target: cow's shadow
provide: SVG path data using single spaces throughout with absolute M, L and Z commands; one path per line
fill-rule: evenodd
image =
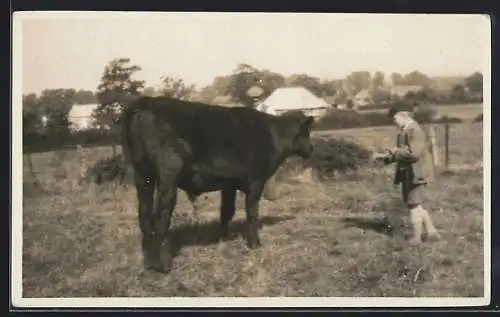
M 220 223 L 217 219 L 207 223 L 183 225 L 178 226 L 171 229 L 172 249 L 173 256 L 177 256 L 183 247 L 192 246 L 205 246 L 219 243 L 220 239 Z M 247 227 L 245 220 L 233 220 L 229 226 L 229 236 L 225 241 L 234 241 L 240 236 L 246 237 Z M 291 216 L 262 216 L 260 219 L 260 229 L 264 226 L 271 226 L 295 218 Z
M 396 229 L 389 223 L 388 219 L 382 218 L 355 217 L 354 217 L 345 217 L 341 219 L 346 228 L 353 227 L 374 231 L 378 233 L 384 234 L 388 236 L 394 236 Z

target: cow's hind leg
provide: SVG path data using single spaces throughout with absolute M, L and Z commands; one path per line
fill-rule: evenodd
M 144 173 L 136 172 L 134 176 L 136 189 L 138 198 L 138 213 L 139 223 L 142 234 L 142 248 L 145 268 L 149 268 L 155 265 L 154 263 L 156 259 L 153 242 L 154 238 L 153 218 L 152 220 L 153 212 L 153 204 L 155 183 L 156 179 L 152 173 Z
M 223 189 L 221 192 L 220 220 L 221 221 L 220 232 L 220 236 L 221 240 L 227 240 L 229 237 L 229 222 L 233 219 L 235 212 L 235 207 L 236 189 Z
M 158 175 L 157 184 L 156 209 L 154 217 L 155 243 L 159 260 L 159 265 L 155 267 L 156 270 L 165 273 L 169 273 L 172 265 L 172 261 L 171 240 L 169 236 L 169 230 L 171 222 L 171 218 L 177 202 L 177 177 L 182 167 L 182 159 L 172 150 L 165 150 L 160 161 L 157 165 Z
M 259 204 L 264 188 L 265 184 L 257 183 L 253 183 L 246 194 L 245 201 L 246 215 L 248 228 L 247 239 L 247 243 L 250 248 L 254 248 L 261 245 L 259 235 Z

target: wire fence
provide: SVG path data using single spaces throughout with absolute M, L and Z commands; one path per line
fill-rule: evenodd
M 56 147 L 38 145 L 39 149 L 45 149 L 32 151 L 28 150 L 24 152 L 24 179 L 29 178 L 36 183 L 39 179 L 49 176 L 59 178 L 71 177 L 78 179 L 84 178 L 87 170 L 100 160 L 122 154 L 119 144 L 119 135 L 111 135 L 109 131 L 96 130 L 92 128 L 91 117 L 87 116 L 79 116 L 78 119 L 88 119 L 73 126 L 68 140 Z M 460 156 L 464 149 L 456 142 L 452 142 L 454 137 L 460 138 L 454 130 L 454 126 L 459 126 L 463 123 L 454 123 L 446 121 L 440 123 L 422 124 L 429 138 L 432 149 L 434 167 L 448 169 L 453 162 L 452 154 Z M 356 128 L 344 131 L 352 131 L 351 135 L 357 135 Z M 462 124 L 470 125 L 476 122 L 470 121 Z M 69 122 L 74 122 L 71 117 Z M 372 138 L 378 138 L 374 134 Z

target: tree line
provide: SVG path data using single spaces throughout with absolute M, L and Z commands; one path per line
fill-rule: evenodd
M 23 96 L 23 135 L 25 151 L 42 150 L 41 146 L 56 148 L 72 142 L 86 144 L 89 138 L 96 142 L 102 140 L 114 144 L 118 143 L 118 119 L 120 113 L 129 102 L 142 95 L 157 96 L 169 96 L 177 99 L 199 101 L 214 105 L 217 96 L 229 96 L 233 102 L 253 107 L 257 99 L 247 92 L 253 87 L 260 87 L 259 99 L 267 98 L 276 88 L 294 86 L 303 86 L 319 97 L 335 96 L 336 102 L 341 103 L 350 99 L 363 89 L 371 89 L 374 103 L 382 104 L 393 101 L 386 88 L 386 75 L 381 70 L 372 74 L 366 71 L 356 71 L 341 79 L 326 80 L 306 74 L 294 74 L 286 76 L 268 69 L 259 69 L 244 63 L 237 65 L 230 74 L 216 76 L 211 84 L 199 89 L 194 85 L 187 83 L 182 79 L 164 75 L 157 87 L 145 86 L 145 82 L 136 78 L 137 73 L 141 71 L 141 66 L 132 64 L 130 58 L 117 58 L 105 65 L 100 81 L 95 92 L 86 90 L 64 89 L 45 89 L 38 96 L 32 93 Z M 444 100 L 436 90 L 431 87 L 432 79 L 417 70 L 407 74 L 393 73 L 389 76 L 394 85 L 419 85 L 425 88 L 417 93 L 410 93 L 407 97 L 415 100 L 440 102 Z M 69 113 L 74 104 L 99 104 L 93 113 L 93 127 L 88 131 L 75 132 L 71 130 Z M 465 78 L 464 84 L 453 87 L 451 96 L 444 97 L 456 101 L 465 101 L 470 93 L 482 95 L 482 74 L 477 72 Z

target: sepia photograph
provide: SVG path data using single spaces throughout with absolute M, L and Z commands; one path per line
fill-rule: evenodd
M 31 12 L 13 13 L 12 114 L 11 302 L 16 307 L 421 307 L 489 305 L 491 295 L 490 171 L 491 143 L 491 23 L 488 14 L 407 14 L 152 12 Z

